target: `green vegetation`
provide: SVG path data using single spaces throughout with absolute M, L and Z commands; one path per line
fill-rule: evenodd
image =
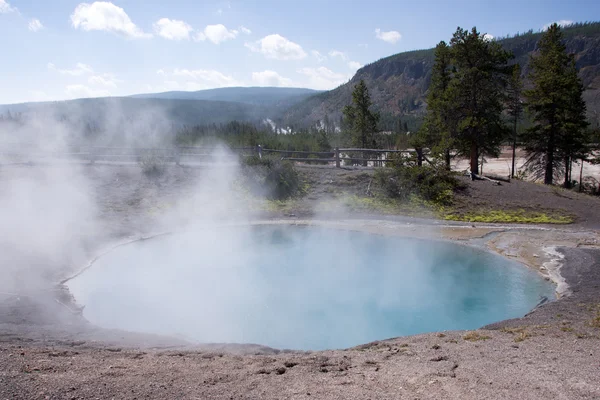
M 505 327 L 499 330 L 502 332 L 507 333 L 514 335 L 514 342 L 521 342 L 527 339 L 528 338 L 533 336 L 533 334 L 529 331 L 528 331 L 526 327 Z M 536 328 L 535 326 L 532 328 Z
M 568 188 L 571 184 L 570 169 L 572 160 L 585 158 L 589 151 L 586 146 L 586 129 L 589 124 L 586 119 L 586 105 L 582 97 L 584 89 L 577 71 L 574 55 L 567 53 L 561 30 L 557 24 L 553 24 L 542 36 L 539 42 L 539 54 L 530 60 L 532 88 L 524 93 L 527 101 L 527 107 L 534 121 L 533 126 L 527 130 L 523 137 L 528 155 L 527 167 L 537 177 L 543 176 L 545 184 L 552 184 L 556 171 L 564 171 L 564 186 Z
M 515 171 L 516 151 L 518 136 L 518 125 L 523 113 L 522 93 L 523 89 L 523 83 L 521 77 L 521 68 L 519 64 L 515 64 L 513 67 L 511 76 L 508 82 L 506 98 L 506 110 L 511 119 L 512 125 L 512 151 L 511 178 L 515 178 Z
M 484 210 L 471 212 L 463 214 L 451 212 L 443 213 L 443 218 L 446 220 L 469 222 L 492 223 L 521 223 L 526 224 L 530 223 L 543 224 L 569 224 L 574 222 L 573 217 L 568 215 L 548 214 L 541 212 L 526 211 L 527 210 Z
M 434 154 L 443 154 L 446 168 L 449 170 L 451 161 L 450 153 L 454 146 L 453 140 L 456 136 L 457 123 L 458 121 L 453 109 L 455 105 L 454 101 L 451 97 L 451 92 L 449 89 L 452 77 L 451 72 L 451 68 L 452 62 L 450 48 L 443 40 L 435 47 L 435 61 L 432 70 L 432 75 L 427 97 L 428 111 L 424 124 L 418 136 L 412 141 L 421 154 L 423 146 L 431 149 Z
M 421 200 L 437 206 L 450 205 L 453 201 L 454 193 L 464 187 L 453 173 L 442 167 L 420 166 L 398 164 L 394 167 L 390 168 L 382 168 L 377 170 L 375 176 L 376 181 L 387 196 L 393 199 L 406 200 L 416 196 Z
M 510 71 L 506 64 L 513 55 L 504 50 L 498 42 L 488 39 L 474 28 L 470 32 L 459 27 L 451 39 L 449 47 L 443 40 L 435 49 L 435 60 L 429 92 L 426 122 L 420 134 L 425 145 L 434 150 L 442 149 L 446 163 L 449 167 L 451 150 L 470 158 L 470 169 L 474 174 L 479 174 L 479 158 L 483 155 L 498 155 L 499 146 L 506 136 L 507 129 L 503 122 L 502 113 L 504 109 L 505 89 Z
M 377 130 L 377 126 L 379 119 L 379 114 L 370 110 L 372 104 L 370 96 L 365 83 L 362 79 L 354 88 L 352 95 L 352 99 L 353 105 L 348 105 L 343 108 L 344 121 L 348 132 L 351 136 L 351 143 L 362 148 L 374 148 L 376 144 L 375 137 Z
M 243 162 L 246 168 L 244 172 L 250 183 L 250 188 L 255 194 L 262 195 L 271 200 L 283 200 L 291 198 L 300 194 L 301 190 L 301 183 L 297 172 L 291 162 L 286 161 L 271 157 L 264 157 L 252 156 L 244 159 Z
M 141 156 L 138 163 L 140 166 L 144 175 L 153 178 L 158 177 L 164 174 L 166 169 L 166 160 L 162 157 L 158 155 L 150 153 L 148 153 Z
M 595 315 L 589 323 L 590 326 L 596 328 L 600 328 L 600 304 L 598 304 L 595 306 L 596 310 Z

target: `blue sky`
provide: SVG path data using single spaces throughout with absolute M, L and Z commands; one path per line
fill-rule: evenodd
M 449 1 L 397 1 L 255 0 L 251 1 L 171 0 L 115 0 L 102 2 L 61 0 L 0 0 L 0 45 L 4 49 L 0 70 L 0 104 L 177 90 L 193 90 L 229 86 L 288 86 L 331 89 L 348 80 L 360 66 L 399 52 L 432 47 L 441 40 L 448 40 L 458 25 L 467 29 L 475 25 L 481 31 L 497 37 L 533 29 L 537 30 L 554 21 L 600 21 L 600 0 Z

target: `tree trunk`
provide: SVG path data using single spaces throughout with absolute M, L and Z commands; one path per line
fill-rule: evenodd
M 512 154 L 512 161 L 511 178 L 515 178 L 515 165 L 516 153 L 517 133 L 517 119 L 515 116 L 514 127 L 513 135 Z
M 568 189 L 569 189 L 571 185 L 570 176 L 570 157 L 566 156 L 565 157 L 564 161 L 565 163 L 565 174 L 564 187 Z
M 583 172 L 583 168 L 584 160 L 582 157 L 581 162 L 580 173 L 579 188 L 579 192 L 582 192 L 583 184 L 582 180 Z
M 553 174 L 554 152 L 554 132 L 551 132 L 548 143 L 548 148 L 546 158 L 545 173 L 544 180 L 544 184 L 552 185 L 553 181 Z
M 415 148 L 417 155 L 417 164 L 420 168 L 422 166 L 423 162 L 423 149 L 421 148 Z
M 363 132 L 362 137 L 362 148 L 365 149 L 366 149 L 366 132 Z M 362 155 L 363 160 L 362 165 L 366 167 L 367 165 L 367 160 L 366 162 L 367 157 L 367 153 L 363 152 Z
M 447 170 L 450 170 L 451 168 L 451 162 L 450 149 L 446 149 L 444 153 L 445 159 L 445 165 Z
M 471 173 L 474 174 L 479 174 L 479 170 L 478 166 L 479 162 L 479 156 L 477 143 L 474 140 L 471 144 L 470 155 L 470 165 Z

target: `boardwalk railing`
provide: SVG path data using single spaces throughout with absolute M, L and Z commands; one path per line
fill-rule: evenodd
M 416 151 L 412 149 L 403 150 L 383 149 L 342 148 L 336 148 L 331 151 L 327 152 L 293 151 L 265 149 L 259 149 L 259 153 L 272 153 L 281 154 L 283 159 L 299 162 L 335 163 L 336 167 L 341 167 L 342 163 L 354 165 L 360 164 L 378 166 L 384 166 L 386 162 L 389 162 L 390 155 L 399 153 L 410 154 L 416 154 Z
M 115 163 L 138 162 L 154 159 L 164 162 L 172 162 L 179 165 L 188 162 L 213 162 L 221 158 L 216 147 L 206 147 L 186 146 L 166 148 L 120 147 L 94 146 L 73 146 L 63 151 L 41 150 L 32 150 L 33 146 L 26 148 L 19 146 L 12 146 L 8 148 L 0 146 L 0 163 L 11 162 L 25 162 L 67 160 L 87 161 L 93 163 L 102 161 Z M 227 150 L 236 154 L 245 156 L 254 155 L 261 157 L 268 154 L 273 154 L 282 159 L 297 162 L 328 164 L 333 164 L 338 168 L 343 165 L 355 165 L 384 166 L 389 160 L 391 155 L 401 153 L 407 154 L 416 153 L 415 150 L 372 149 L 350 148 L 335 148 L 330 151 L 304 151 L 269 149 L 257 146 L 253 147 L 246 147 L 228 148 Z

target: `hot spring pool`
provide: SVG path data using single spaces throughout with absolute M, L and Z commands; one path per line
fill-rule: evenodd
M 93 266 L 67 284 L 79 304 L 85 305 L 84 316 L 97 326 L 141 332 L 175 335 L 200 342 L 253 343 L 279 348 L 316 350 L 347 347 L 392 337 L 443 330 L 474 329 L 495 321 L 523 316 L 545 297 L 553 298 L 554 286 L 532 271 L 496 255 L 451 243 L 419 240 L 309 227 L 264 227 L 226 228 L 167 235 L 118 247 L 96 261 Z

